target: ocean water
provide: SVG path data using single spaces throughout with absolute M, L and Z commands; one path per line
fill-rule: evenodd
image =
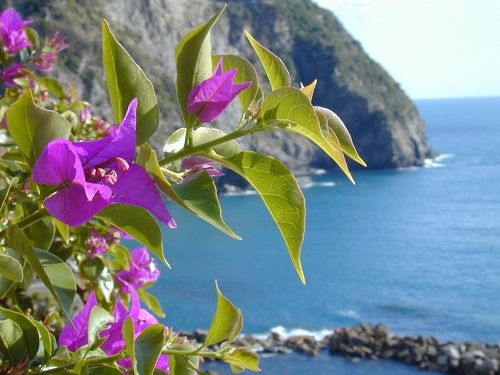
M 165 271 L 152 291 L 161 301 L 168 315 L 163 322 L 180 331 L 209 326 L 216 302 L 214 279 L 218 280 L 223 291 L 243 311 L 245 319 L 244 332 L 265 333 L 278 325 L 283 330 L 301 329 L 316 332 L 364 322 L 385 323 L 397 334 L 432 335 L 444 340 L 477 340 L 500 343 L 500 98 L 420 100 L 417 105 L 428 126 L 430 145 L 442 155 L 421 168 L 380 171 L 355 171 L 356 187 L 336 172 L 312 176 L 305 192 L 308 210 L 307 229 L 302 258 L 307 280 L 306 287 L 300 284 L 278 231 L 257 195 L 223 197 L 221 201 L 226 222 L 245 239 L 237 242 L 177 208 L 173 209 L 179 229 L 165 231 L 165 252 L 174 269 Z M 315 360 L 295 354 L 262 359 L 263 374 L 417 374 L 420 370 L 386 361 L 353 364 L 339 357 L 321 356 Z

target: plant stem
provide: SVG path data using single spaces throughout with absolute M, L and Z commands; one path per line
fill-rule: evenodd
M 197 350 L 189 352 L 176 350 L 167 350 L 162 350 L 162 354 L 174 355 L 181 356 L 188 356 L 193 355 L 205 357 L 217 358 L 221 358 L 221 354 L 217 352 L 206 352 Z
M 17 225 L 20 229 L 24 229 L 34 224 L 42 219 L 46 216 L 47 216 L 47 212 L 46 209 L 41 209 L 26 217 L 13 225 Z M 6 233 L 6 229 L 0 232 L 0 238 L 4 237 Z
M 202 144 L 189 148 L 184 147 L 183 149 L 176 153 L 172 155 L 168 156 L 164 158 L 159 161 L 159 165 L 162 166 L 190 155 L 194 155 L 201 152 L 206 151 L 213 147 L 226 142 L 249 134 L 254 132 L 256 128 L 252 127 L 252 128 L 244 130 L 239 130 L 229 134 L 206 143 Z

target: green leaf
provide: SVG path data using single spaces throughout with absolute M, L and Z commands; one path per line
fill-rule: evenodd
M 211 176 L 206 171 L 202 171 L 198 176 L 184 183 L 174 185 L 173 188 L 184 204 L 190 211 L 228 235 L 236 239 L 242 239 L 238 235 L 229 228 L 222 217 L 221 208 L 217 193 L 216 186 Z
M 246 369 L 258 372 L 262 370 L 259 367 L 259 358 L 257 354 L 249 350 L 242 348 L 237 348 L 226 354 L 222 358 L 223 361 L 242 369 Z
M 23 29 L 32 45 L 32 48 L 36 50 L 37 49 L 40 47 L 40 38 L 38 32 L 34 29 L 30 27 L 26 27 Z
M 161 353 L 164 344 L 165 338 L 164 326 L 160 324 L 153 324 L 148 327 L 140 334 L 135 343 L 136 351 L 135 349 L 137 368 L 138 374 L 143 375 L 152 375 L 157 361 Z
M 260 60 L 271 85 L 273 91 L 286 86 L 291 86 L 291 80 L 290 75 L 285 65 L 282 60 L 252 37 L 250 33 L 245 32 L 246 36 Z
M 41 363 L 45 363 L 49 360 L 52 353 L 52 344 L 51 335 L 46 327 L 41 323 L 37 321 L 31 321 L 37 329 L 40 338 L 40 342 L 39 353 L 37 353 L 37 356 L 43 356 L 43 359 Z
M 95 306 L 92 310 L 89 318 L 88 327 L 88 346 L 90 350 L 96 349 L 99 345 L 105 341 L 105 339 L 99 337 L 99 333 L 108 328 L 109 324 L 115 321 L 113 316 L 108 312 L 99 306 Z
M 147 141 L 156 131 L 158 127 L 160 115 L 158 102 L 153 85 L 144 72 L 135 62 L 126 50 L 117 40 L 111 31 L 107 22 L 103 19 L 102 26 L 103 60 L 106 75 L 108 91 L 110 98 L 115 118 L 117 123 L 121 123 L 126 113 L 128 106 L 132 99 L 137 98 L 139 102 L 137 114 L 137 144 L 141 144 Z
M 134 323 L 131 317 L 129 315 L 125 320 L 125 321 L 122 327 L 122 333 L 126 346 L 126 350 L 129 357 L 131 358 L 134 374 L 137 374 L 137 368 L 135 352 L 135 332 Z
M 0 308 L 0 311 L 6 319 L 9 319 L 16 323 L 22 331 L 26 347 L 30 360 L 35 358 L 39 348 L 40 340 L 39 336 L 38 331 L 35 325 L 26 315 L 4 308 Z
M 54 111 L 44 109 L 35 105 L 30 91 L 26 91 L 10 108 L 6 114 L 9 131 L 19 148 L 26 158 L 29 164 L 32 166 L 47 144 L 51 141 L 58 138 L 68 138 L 71 133 L 71 126 L 66 119 Z
M 273 92 L 264 99 L 262 103 L 259 118 L 264 124 L 269 123 L 278 122 L 289 125 L 284 130 L 295 132 L 305 136 L 311 140 L 330 156 L 342 169 L 348 178 L 354 183 L 353 178 L 346 165 L 340 162 L 339 155 L 340 150 L 328 142 L 325 138 L 317 115 L 307 96 L 298 89 L 290 87 L 286 87 Z
M 65 243 L 65 244 L 69 244 L 69 237 L 70 235 L 69 226 L 66 224 L 53 217 L 51 218 L 60 235 Z
M 238 239 L 242 239 L 231 230 L 223 220 L 219 200 L 218 202 L 216 187 L 211 177 L 200 176 L 184 184 L 172 186 L 165 177 L 158 162 L 155 151 L 148 145 L 141 145 L 137 159 L 137 162 L 145 168 L 153 178 L 160 189 L 169 197 L 185 209 L 211 224 L 223 232 L 232 237 Z M 187 195 L 194 191 L 196 195 Z
M 34 247 L 45 249 L 49 249 L 51 245 L 55 235 L 55 227 L 50 217 L 47 216 L 31 225 L 24 230 L 25 234 L 30 238 Z
M 100 212 L 97 216 L 103 220 L 119 228 L 133 237 L 157 255 L 160 260 L 170 267 L 164 255 L 162 233 L 159 225 L 150 213 L 145 209 L 141 207 L 125 204 L 112 204 Z
M 54 255 L 46 251 L 38 249 L 33 249 L 29 240 L 21 230 L 16 225 L 12 225 L 7 229 L 6 236 L 6 240 L 7 246 L 11 247 L 24 257 L 43 282 L 62 309 L 67 318 L 70 319 L 68 314 L 76 291 L 76 284 L 73 273 L 66 263 Z
M 293 263 L 301 281 L 305 284 L 305 279 L 300 260 L 301 249 L 304 237 L 306 212 L 304 196 L 296 179 L 286 166 L 281 162 L 267 155 L 249 151 L 243 151 L 229 159 L 216 158 L 206 155 L 220 162 L 246 179 L 256 190 L 260 195 L 283 236 Z
M 65 94 L 65 91 L 63 87 L 57 79 L 50 77 L 38 77 L 37 79 L 39 83 L 46 87 L 48 91 L 56 97 L 60 99 L 64 98 Z
M 301 87 L 301 89 L 300 90 L 308 97 L 309 101 L 313 101 L 312 100 L 317 83 L 318 82 L 316 78 L 312 83 L 307 86 Z
M 165 317 L 165 314 L 162 308 L 161 304 L 155 296 L 149 293 L 145 290 L 143 289 L 139 289 L 138 291 L 140 298 L 152 312 L 156 315 L 160 317 Z
M 184 120 L 188 123 L 189 116 L 187 109 L 188 96 L 192 89 L 200 82 L 211 77 L 212 75 L 210 32 L 212 28 L 218 20 L 224 11 L 225 6 L 215 14 L 208 22 L 198 27 L 185 35 L 177 45 L 175 50 L 177 70 L 177 95 Z
M 169 361 L 170 375 L 196 375 L 199 373 L 193 370 L 189 364 L 197 368 L 199 367 L 199 357 L 194 355 L 192 356 L 185 356 L 175 355 L 177 356 L 169 355 Z M 182 345 L 178 345 L 173 348 L 175 350 L 187 352 L 191 352 L 197 349 L 195 346 L 188 344 L 184 344 Z
M 238 84 L 251 81 L 252 85 L 246 89 L 240 92 L 238 96 L 242 106 L 243 112 L 245 112 L 252 104 L 256 98 L 259 87 L 258 77 L 254 67 L 248 60 L 236 55 L 226 54 L 228 55 L 212 55 L 212 67 L 215 68 L 222 57 L 223 59 L 223 65 L 224 71 L 232 69 L 237 69 L 237 73 L 233 81 Z
M 228 339 L 233 339 L 240 333 L 242 326 L 242 318 L 241 311 L 234 306 L 231 301 L 224 296 L 220 290 L 217 281 L 216 283 L 216 287 L 218 298 L 216 312 L 214 316 L 207 336 L 203 345 L 205 347 L 221 342 Z
M 367 166 L 363 159 L 359 155 L 355 147 L 347 128 L 340 118 L 332 111 L 326 108 L 316 106 L 315 109 L 319 111 L 324 115 L 327 120 L 328 125 L 333 131 L 338 139 L 344 153 L 348 156 L 353 160 L 366 167 Z
M 16 323 L 9 319 L 0 321 L 0 351 L 8 358 L 11 363 L 15 365 L 23 361 L 26 351 L 26 345 L 22 330 Z
M 203 127 L 201 126 L 193 130 L 192 137 L 192 146 L 195 147 L 218 139 L 226 135 L 225 133 L 218 129 Z M 180 151 L 184 146 L 186 130 L 185 128 L 180 128 L 169 136 L 164 147 L 164 152 L 169 153 L 174 153 Z M 241 149 L 238 143 L 234 140 L 230 140 L 214 146 L 209 151 L 225 158 L 230 157 L 238 153 Z
M 17 282 L 22 282 L 23 278 L 23 268 L 19 261 L 9 255 L 5 253 L 0 253 L 0 274 L 6 278 L 12 281 Z

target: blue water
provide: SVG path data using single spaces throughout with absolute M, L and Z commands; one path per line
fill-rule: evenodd
M 165 233 L 165 251 L 174 270 L 163 272 L 161 280 L 153 289 L 168 313 L 164 322 L 178 330 L 209 326 L 216 301 L 214 280 L 218 279 L 222 290 L 244 312 L 246 332 L 263 333 L 278 325 L 289 329 L 301 328 L 313 331 L 351 325 L 362 321 L 387 323 L 393 331 L 401 334 L 432 335 L 444 340 L 478 340 L 500 343 L 500 98 L 419 101 L 417 105 L 426 122 L 431 146 L 445 156 L 425 168 L 385 171 L 355 171 L 356 187 L 336 172 L 314 177 L 315 186 L 305 190 L 308 210 L 307 229 L 302 258 L 308 285 L 302 286 L 294 271 L 279 233 L 257 196 L 223 197 L 222 202 L 224 215 L 229 225 L 243 237 L 243 241 L 232 240 L 198 219 L 194 219 L 179 209 L 173 209 L 179 228 Z M 295 355 L 263 359 L 264 373 L 302 374 L 306 373 L 367 374 L 413 374 L 420 371 L 398 364 L 383 362 L 352 364 L 339 358 L 326 356 L 316 360 Z

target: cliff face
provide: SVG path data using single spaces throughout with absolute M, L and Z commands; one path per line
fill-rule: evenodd
M 255 58 L 244 36 L 243 30 L 248 30 L 285 61 L 297 83 L 309 84 L 315 78 L 319 79 L 314 104 L 331 108 L 341 116 L 351 133 L 360 154 L 371 168 L 389 168 L 422 164 L 430 152 L 426 142 L 425 127 L 413 104 L 396 83 L 380 66 L 368 57 L 359 44 L 348 33 L 331 12 L 321 9 L 309 0 L 227 0 L 229 17 L 225 16 L 214 30 L 212 41 L 214 53 L 239 53 L 255 62 Z M 67 37 L 71 46 L 62 57 L 63 70 L 57 70 L 62 80 L 75 85 L 84 98 L 93 104 L 95 112 L 112 119 L 102 67 L 100 24 L 103 17 L 107 19 L 116 35 L 146 72 L 155 85 L 161 106 L 162 119 L 160 133 L 152 142 L 160 148 L 167 133 L 181 125 L 175 94 L 175 69 L 174 48 L 184 33 L 208 19 L 224 2 L 216 0 L 85 0 L 48 0 L 41 2 L 34 0 L 7 0 L 8 5 L 17 7 L 25 16 L 31 17 L 46 34 L 59 30 Z M 289 133 L 273 133 L 254 136 L 243 143 L 243 147 L 259 150 L 277 156 L 295 170 L 311 167 L 331 168 L 335 165 L 306 139 Z M 238 108 L 232 107 L 218 123 L 218 127 L 228 130 L 238 117 Z

